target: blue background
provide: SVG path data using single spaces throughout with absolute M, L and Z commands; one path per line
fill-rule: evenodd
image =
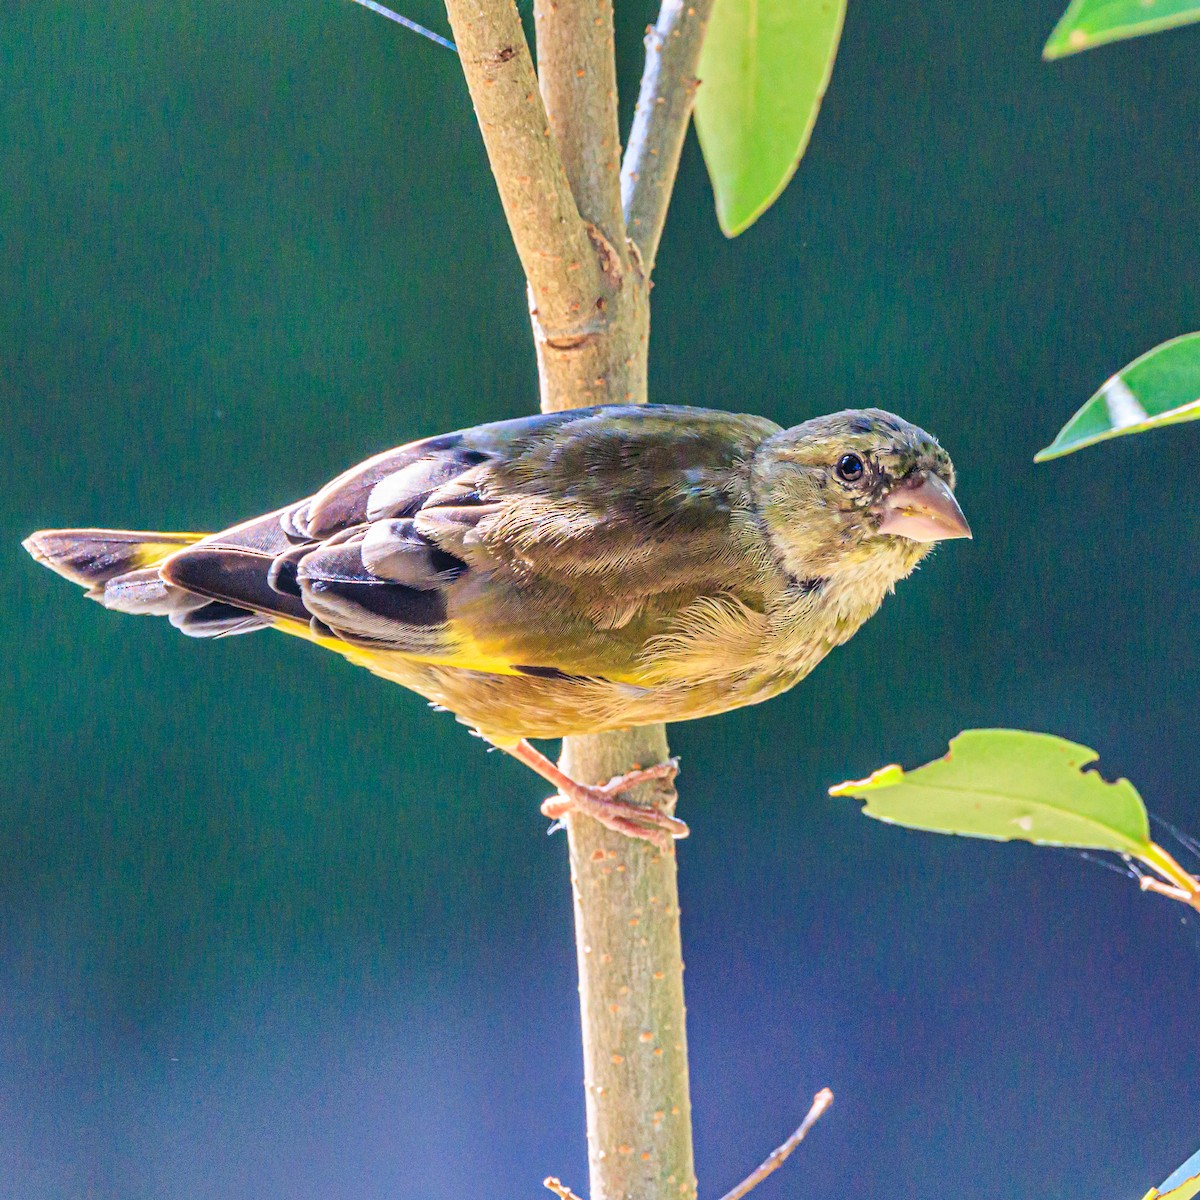
M 548 1172 L 586 1189 L 582 1091 L 565 847 L 536 812 L 545 786 L 409 695 L 294 640 L 266 635 L 195 644 L 157 622 L 106 615 L 22 555 L 19 538 L 43 525 L 214 528 L 305 494 L 348 464 L 406 439 L 534 409 L 536 384 L 520 277 L 454 56 L 346 3 L 36 2 L 0 8 L 0 943 L 0 1197 L 129 1199 L 536 1197 Z M 736 243 L 720 237 L 697 147 L 689 140 L 653 292 L 652 397 L 763 413 L 787 425 L 849 404 L 888 406 L 936 432 L 955 457 L 975 541 L 948 545 L 802 687 L 768 705 L 673 730 L 690 839 L 680 853 L 698 1175 L 703 1197 L 720 1195 L 784 1137 L 825 1083 L 838 1099 L 805 1146 L 759 1197 L 1138 1198 L 1198 1147 L 1196 916 L 1071 853 L 914 834 L 872 823 L 825 788 L 888 761 L 925 762 L 963 726 L 1008 725 L 1054 731 L 1098 748 L 1107 772 L 1132 777 L 1154 810 L 1196 833 L 1198 425 L 1115 443 L 1036 469 L 1031 456 L 1112 370 L 1197 321 L 1198 29 L 1173 32 L 1046 66 L 1038 58 L 1056 3 L 891 4 L 852 0 L 841 53 L 810 150 L 784 199 Z M 648 5 L 618 3 L 624 99 L 633 97 Z M 444 29 L 434 0 L 414 0 L 406 14 Z

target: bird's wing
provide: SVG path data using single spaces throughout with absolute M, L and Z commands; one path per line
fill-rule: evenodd
M 726 596 L 753 587 L 754 556 L 764 553 L 749 497 L 748 463 L 758 445 L 778 427 L 760 418 L 669 406 L 627 407 L 577 410 L 485 425 L 401 447 L 353 468 L 304 502 L 210 538 L 177 554 L 162 568 L 166 580 L 213 599 L 294 620 L 309 616 L 344 640 L 476 670 L 621 674 L 647 638 L 662 632 L 675 610 L 703 595 Z

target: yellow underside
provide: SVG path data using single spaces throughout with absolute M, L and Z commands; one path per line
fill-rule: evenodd
M 507 660 L 484 651 L 470 639 L 460 636 L 456 637 L 454 649 L 450 653 L 435 655 L 424 655 L 396 650 L 375 649 L 353 645 L 339 639 L 316 635 L 307 623 L 277 616 L 272 618 L 272 627 L 290 635 L 300 637 L 324 648 L 338 653 L 355 664 L 373 669 L 399 660 L 501 675 L 522 676 Z

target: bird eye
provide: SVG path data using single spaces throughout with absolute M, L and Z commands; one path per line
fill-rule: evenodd
M 864 472 L 864 466 L 860 457 L 854 454 L 845 454 L 839 460 L 836 466 L 836 472 L 839 478 L 847 482 L 854 482 L 860 480 Z

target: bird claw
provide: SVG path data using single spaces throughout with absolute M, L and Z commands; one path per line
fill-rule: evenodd
M 607 827 L 632 838 L 649 841 L 664 852 L 670 851 L 674 840 L 688 836 L 690 831 L 685 822 L 656 808 L 640 805 L 618 798 L 622 792 L 649 782 L 673 781 L 679 771 L 679 759 L 674 758 L 649 768 L 638 768 L 610 779 L 606 784 L 595 786 L 577 784 L 546 800 L 541 807 L 542 813 L 559 823 L 570 812 L 580 812 L 591 817 Z

